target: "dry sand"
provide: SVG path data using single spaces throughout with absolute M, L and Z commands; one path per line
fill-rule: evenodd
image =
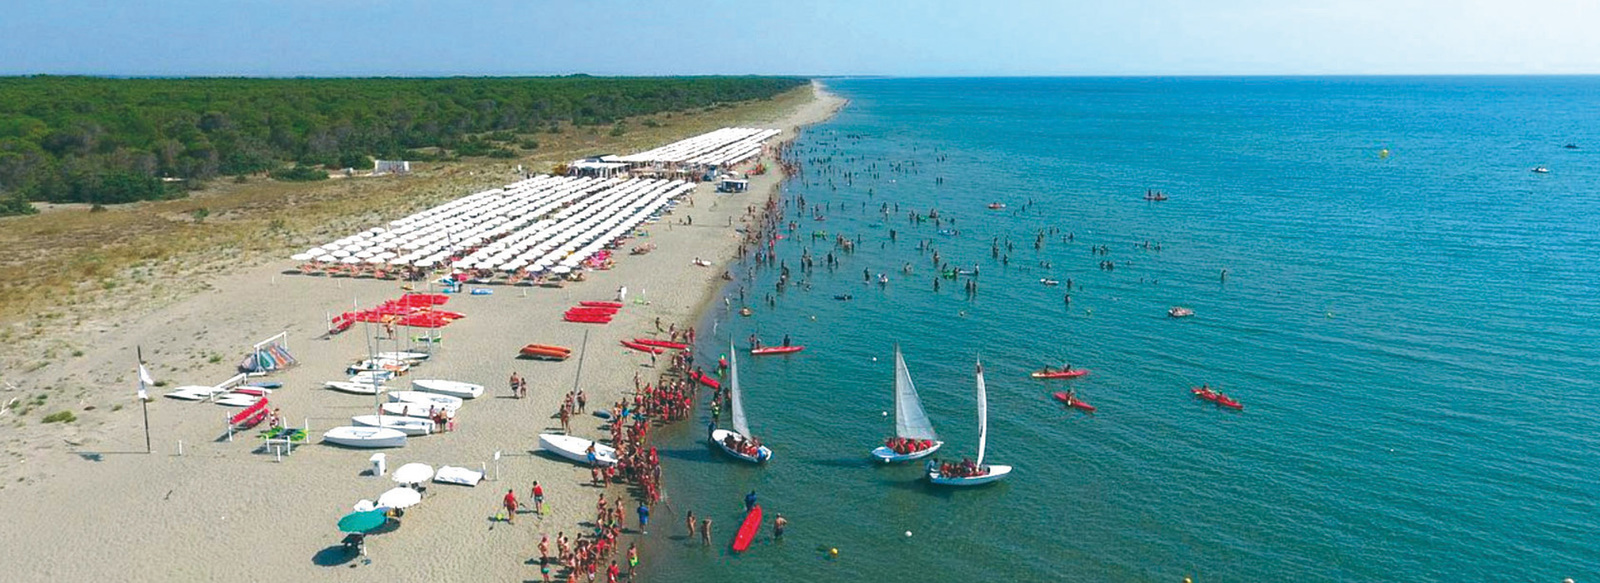
M 648 356 L 619 346 L 617 341 L 651 333 L 655 318 L 681 325 L 694 322 L 721 284 L 720 275 L 740 239 L 734 224 L 777 188 L 782 175 L 768 158 L 769 174 L 753 178 L 750 194 L 718 195 L 704 184 L 675 212 L 649 230 L 657 251 L 645 256 L 620 255 L 615 269 L 590 273 L 588 281 L 557 289 L 494 286 L 493 296 L 456 295 L 446 307 L 468 317 L 449 326 L 436 357 L 393 385 L 415 378 L 447 378 L 484 384 L 489 392 L 462 408 L 457 432 L 412 439 L 408 447 L 385 451 L 391 469 L 408 462 L 488 468 L 490 480 L 475 488 L 434 484 L 397 530 L 369 539 L 370 562 L 343 559 L 334 522 L 362 498 L 372 499 L 393 485 L 387 477 L 365 476 L 371 452 L 315 444 L 322 431 L 371 410 L 373 399 L 319 389 L 324 380 L 342 380 L 344 365 L 368 351 L 360 328 L 324 340 L 324 314 L 399 296 L 397 282 L 286 275 L 287 261 L 198 283 L 193 297 L 76 340 L 94 347 L 52 378 L 92 385 L 92 401 L 124 403 L 119 411 L 96 410 L 106 422 L 93 428 L 12 423 L 12 416 L 0 416 L 4 432 L 42 435 L 6 452 L 0 464 L 0 563 L 14 581 L 214 581 L 234 578 L 373 581 L 538 580 L 536 543 L 540 534 L 577 533 L 591 516 L 599 489 L 588 486 L 588 470 L 538 454 L 536 433 L 559 426 L 552 414 L 573 381 L 578 359 L 557 363 L 516 360 L 517 349 L 530 341 L 578 347 L 585 330 L 591 331 L 582 379 L 593 406 L 621 398 L 637 371 L 653 379 Z M 159 398 L 174 385 L 220 383 L 252 343 L 285 330 L 301 366 L 269 377 L 286 385 L 270 398 L 296 426 L 309 419 L 313 442 L 280 461 L 261 452 L 253 431 L 226 442 L 223 419 L 237 409 Z M 631 302 L 609 326 L 561 323 L 560 313 L 580 300 L 609 299 L 625 284 Z M 132 368 L 136 344 L 166 389 L 154 389 L 148 413 L 155 453 L 146 455 Z M 543 482 L 552 515 L 522 514 L 514 525 L 490 520 L 508 487 L 525 499 L 534 480 Z M 816 99 L 772 124 L 792 139 L 795 128 L 825 119 L 844 103 L 820 90 Z M 515 370 L 529 380 L 530 399 L 510 400 L 505 380 Z M 595 439 L 604 435 L 597 417 L 575 417 L 574 433 Z M 711 269 L 690 265 L 696 256 L 717 262 Z M 13 373 L 22 385 L 39 380 Z M 668 512 L 657 512 L 658 521 L 673 522 Z M 2 401 L 27 395 L 9 390 Z M 692 215 L 694 226 L 677 224 Z M 643 295 L 650 305 L 631 303 Z

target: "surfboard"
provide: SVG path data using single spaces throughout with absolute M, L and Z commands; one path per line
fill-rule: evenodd
M 759 505 L 755 505 L 747 513 L 737 532 L 731 549 L 736 552 L 742 552 L 747 549 L 760 529 L 762 518 L 762 510 Z

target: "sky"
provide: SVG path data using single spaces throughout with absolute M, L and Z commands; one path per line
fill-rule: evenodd
M 764 0 L 472 0 L 9 0 L 0 6 L 0 74 L 185 75 L 269 76 L 637 75 L 729 74 L 948 76 L 1495 74 L 1600 74 L 1600 0 L 919 0 L 774 1 Z

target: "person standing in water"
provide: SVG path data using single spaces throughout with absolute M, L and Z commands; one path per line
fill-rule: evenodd
M 780 513 L 778 513 L 774 521 L 773 528 L 775 539 L 781 540 L 788 523 L 787 519 Z
M 711 541 L 711 537 L 712 519 L 706 518 L 701 521 L 701 537 L 704 545 L 709 545 Z
M 696 533 L 696 522 L 694 513 L 690 509 L 686 516 L 686 528 L 688 537 L 693 538 Z

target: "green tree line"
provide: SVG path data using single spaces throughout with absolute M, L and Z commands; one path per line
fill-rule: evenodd
M 344 167 L 369 165 L 371 158 L 404 159 L 411 149 L 438 147 L 469 155 L 498 155 L 510 150 L 490 147 L 480 135 L 504 136 L 555 130 L 563 123 L 582 126 L 614 124 L 628 117 L 769 97 L 806 83 L 799 78 L 753 77 L 606 78 L 581 76 L 538 78 L 379 78 L 345 79 L 146 78 L 132 79 L 42 76 L 0 78 L 0 215 L 32 211 L 30 201 L 112 204 L 182 195 L 182 189 L 168 187 L 162 178 L 176 178 L 192 185 L 211 178 L 277 170 L 291 162 L 306 166 Z

